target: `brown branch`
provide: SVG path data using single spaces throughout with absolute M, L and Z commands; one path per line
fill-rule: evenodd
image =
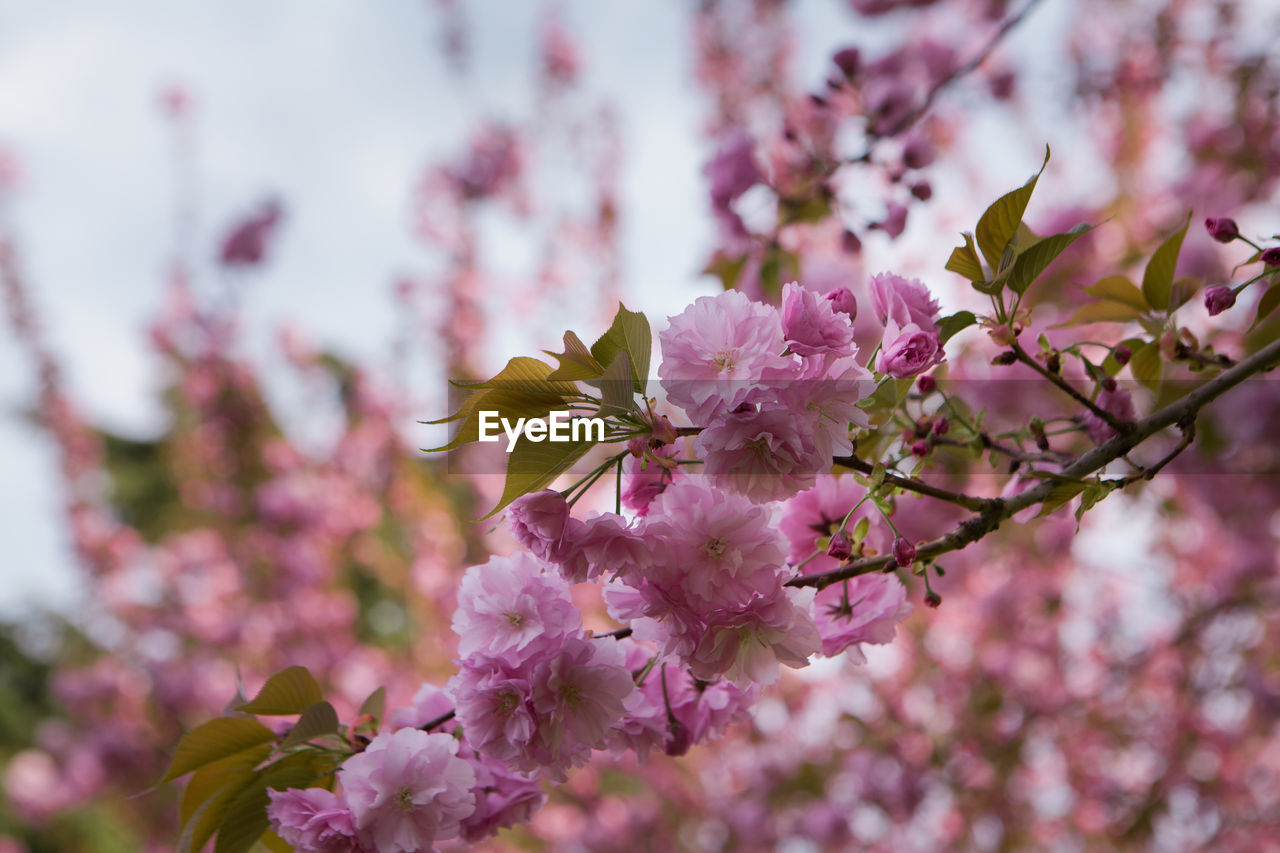
M 883 481 L 904 490 L 952 503 L 976 512 L 980 512 L 987 508 L 991 500 L 935 487 L 914 478 L 908 478 L 886 471 Z M 837 457 L 832 461 L 836 464 L 869 475 L 874 469 L 874 465 L 854 455 L 844 457 Z
M 1117 418 L 1112 414 L 1098 406 L 1091 400 L 1080 392 L 1059 375 L 1050 371 L 1027 353 L 1015 340 L 1012 345 L 1012 351 L 1018 361 L 1030 367 L 1102 420 L 1116 432 L 1123 434 L 1133 429 L 1133 425 Z
M 1171 426 L 1187 424 L 1179 447 L 1174 449 L 1179 453 L 1193 440 L 1187 434 L 1198 412 L 1211 402 L 1251 376 L 1269 371 L 1280 365 L 1280 340 L 1276 340 L 1180 399 L 1130 426 L 1129 430 L 1090 450 L 1064 469 L 1058 477 L 1046 480 L 1010 498 L 993 500 L 986 509 L 963 521 L 950 533 L 917 547 L 917 558 L 925 560 L 963 548 L 992 532 L 1004 521 L 1022 510 L 1043 502 L 1062 479 L 1081 479 L 1100 470 L 1159 432 Z M 787 582 L 786 586 L 823 588 L 833 583 L 864 574 L 891 569 L 895 564 L 892 555 L 860 560 L 833 570 L 796 577 Z M 1153 475 L 1173 458 L 1174 452 L 1143 473 L 1144 480 L 1148 471 Z

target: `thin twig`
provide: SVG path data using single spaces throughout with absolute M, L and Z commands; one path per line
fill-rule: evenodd
M 917 479 L 902 477 L 886 470 L 883 481 L 904 490 L 952 503 L 976 512 L 981 512 L 988 506 L 989 500 L 932 486 Z M 832 461 L 836 464 L 869 475 L 874 469 L 874 465 L 854 455 L 843 457 L 837 457 Z
M 1082 394 L 1058 374 L 1051 372 L 1032 357 L 1015 341 L 1012 345 L 1012 349 L 1018 361 L 1030 367 L 1102 420 L 1117 433 L 1124 433 L 1134 428 L 1132 424 L 1121 420 L 1097 405 L 1087 397 Z

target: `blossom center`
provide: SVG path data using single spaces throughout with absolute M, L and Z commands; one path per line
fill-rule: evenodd
M 414 791 L 410 786 L 403 786 L 397 790 L 394 796 L 394 801 L 401 810 L 406 812 L 411 811 L 416 807 L 413 801 Z
M 723 349 L 714 357 L 713 362 L 719 368 L 721 372 L 730 371 L 736 368 L 736 352 L 731 349 Z
M 520 628 L 525 620 L 525 614 L 514 612 L 507 612 L 503 614 L 508 623 L 513 627 Z
M 723 556 L 728 546 L 726 539 L 715 537 L 707 540 L 702 548 L 704 555 L 711 559 L 718 559 Z

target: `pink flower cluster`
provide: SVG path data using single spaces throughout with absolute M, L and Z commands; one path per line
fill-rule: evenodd
M 870 372 L 856 363 L 851 316 L 857 309 L 846 290 L 823 297 L 792 282 L 784 287 L 782 312 L 735 291 L 698 299 L 659 335 L 664 358 L 658 370 L 667 397 L 703 429 L 693 447 L 713 485 L 760 502 L 785 499 L 813 485 L 817 474 L 831 469 L 833 455 L 850 453 L 849 425 L 866 423 L 856 403 L 871 394 L 875 386 Z
M 885 330 L 881 350 L 876 365 L 876 371 L 898 378 L 917 376 L 942 362 L 944 355 L 938 325 L 938 305 L 924 284 L 916 279 L 907 279 L 887 271 L 873 277 L 870 282 L 873 307 Z

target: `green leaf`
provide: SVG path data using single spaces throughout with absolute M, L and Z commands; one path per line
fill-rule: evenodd
M 497 505 L 484 518 L 492 517 L 520 496 L 546 488 L 594 445 L 592 441 L 542 442 L 535 443 L 522 438 L 509 456 L 504 491 Z
M 1043 238 L 1038 241 L 1018 256 L 1008 277 L 1007 286 L 1017 294 L 1023 294 L 1048 265 L 1054 260 L 1079 237 L 1093 229 L 1093 225 L 1081 224 L 1067 232 Z
M 1129 365 L 1133 377 L 1145 386 L 1154 391 L 1158 390 L 1162 372 L 1162 364 L 1159 346 L 1158 342 L 1151 342 L 1138 351 L 1134 353 Z
M 799 264 L 797 254 L 784 249 L 775 242 L 769 246 L 762 261 L 760 273 L 761 285 L 767 297 L 776 298 L 780 297 L 783 282 L 794 280 L 797 276 Z
M 1050 328 L 1062 328 L 1100 322 L 1127 322 L 1137 319 L 1142 316 L 1142 312 L 1130 305 L 1111 301 L 1106 301 L 1087 304 L 1080 309 L 1069 319 Z
M 1202 280 L 1189 276 L 1185 276 L 1174 281 L 1170 291 L 1168 311 L 1173 312 L 1189 301 L 1202 286 Z
M 941 319 L 938 323 L 940 342 L 945 343 L 960 331 L 977 323 L 977 319 L 973 312 L 967 311 L 960 311 Z
M 321 701 L 304 710 L 298 720 L 282 741 L 281 748 L 285 749 L 305 743 L 315 738 L 338 732 L 340 723 L 336 711 L 328 701 Z
M 274 832 L 269 829 L 259 838 L 259 842 L 271 852 L 269 853 L 294 853 L 294 847 L 290 844 L 282 839 Z
M 1155 252 L 1145 268 L 1142 285 L 1142 291 L 1149 305 L 1158 310 L 1168 309 L 1175 270 L 1182 243 L 1189 225 L 1191 215 L 1189 211 L 1183 226 L 1171 235 Z
M 185 787 L 180 807 L 180 821 L 183 828 L 178 845 L 180 853 L 201 850 L 216 830 L 229 802 L 256 777 L 255 768 L 271 754 L 271 744 L 263 744 L 207 765 L 195 772 Z
M 178 743 L 171 763 L 160 783 L 167 782 L 206 765 L 275 739 L 275 733 L 255 719 L 244 717 L 225 717 L 211 720 L 191 730 Z
M 288 756 L 260 771 L 253 780 L 234 797 L 227 806 L 215 842 L 215 853 L 247 853 L 269 828 L 267 809 L 270 801 L 267 789 L 306 788 L 319 777 L 313 765 L 313 755 L 304 752 Z
M 558 360 L 559 366 L 546 377 L 550 381 L 569 381 L 598 378 L 605 370 L 573 331 L 566 331 L 563 337 L 564 353 L 556 353 L 546 350 L 542 351 Z
M 972 235 L 966 231 L 963 235 L 966 245 L 954 248 L 949 259 L 946 264 L 945 269 L 959 274 L 973 282 L 983 281 L 985 277 L 980 260 L 974 248 L 974 240 Z
M 576 393 L 578 388 L 570 381 L 551 380 L 550 376 L 553 371 L 549 365 L 537 359 L 526 357 L 516 357 L 509 360 L 506 366 L 495 376 L 483 382 L 477 383 L 453 382 L 457 387 L 475 390 L 490 389 L 512 391 L 535 396 L 560 397 Z M 566 333 L 566 339 L 573 333 Z
M 359 708 L 358 715 L 362 716 L 368 714 L 376 720 L 381 720 L 385 712 L 386 694 L 386 686 L 380 686 L 367 697 Z
M 316 680 L 305 667 L 294 665 L 271 676 L 251 702 L 237 707 L 238 711 L 269 716 L 299 714 L 323 699 L 322 691 Z
M 498 389 L 489 389 L 474 394 L 459 412 L 465 415 L 465 419 L 450 442 L 437 448 L 431 448 L 428 452 L 448 451 L 464 444 L 479 441 L 481 412 L 496 412 L 498 418 L 506 418 L 513 423 L 520 418 L 545 418 L 551 411 L 565 408 L 566 402 L 563 397 L 538 395 Z
M 603 336 L 592 345 L 591 353 L 606 370 L 619 353 L 624 351 L 629 354 L 636 392 L 645 395 L 651 356 L 652 338 L 650 327 L 646 317 L 641 313 L 629 311 L 619 302 L 619 308 L 610 327 Z
M 601 405 L 598 414 L 602 416 L 614 413 L 624 413 L 635 408 L 635 402 L 633 376 L 629 354 L 624 350 L 616 356 L 600 379 Z
M 830 198 L 820 192 L 816 192 L 801 198 L 796 199 L 780 197 L 778 201 L 778 220 L 780 225 L 784 225 L 796 223 L 812 223 L 821 221 L 830 214 L 831 210 Z
M 1002 196 L 985 211 L 977 224 L 976 233 L 977 244 L 988 263 L 993 269 L 997 268 L 1006 248 L 1014 239 L 1037 182 L 1049 160 L 1049 149 L 1046 145 L 1045 158 L 1039 170 L 1021 187 Z
M 1280 283 L 1276 283 L 1271 286 L 1263 295 L 1258 303 L 1257 312 L 1253 325 L 1254 327 L 1273 312 L 1280 304 Z
M 1037 517 L 1043 517 L 1048 515 L 1065 505 L 1086 488 L 1086 484 L 1078 481 L 1060 480 L 1055 483 L 1042 503 L 1042 508 Z
M 1151 309 L 1140 289 L 1129 279 L 1122 275 L 1111 275 L 1103 278 L 1090 287 L 1084 288 L 1085 292 L 1102 300 L 1115 302 L 1131 306 L 1141 312 L 1145 312 Z
M 1113 487 L 1103 482 L 1093 481 L 1087 484 L 1081 495 L 1081 501 L 1076 511 L 1075 516 L 1077 523 L 1077 534 L 1084 515 L 1109 494 Z

